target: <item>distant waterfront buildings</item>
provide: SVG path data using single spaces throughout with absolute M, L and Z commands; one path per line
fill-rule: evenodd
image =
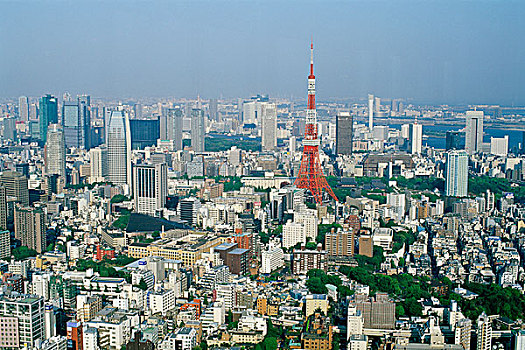
M 415 123 L 410 125 L 410 150 L 411 154 L 421 154 L 422 148 L 422 125 L 417 123 Z
M 465 148 L 468 154 L 478 153 L 482 151 L 483 137 L 483 123 L 484 115 L 483 111 L 466 111 L 466 123 L 465 144 Z

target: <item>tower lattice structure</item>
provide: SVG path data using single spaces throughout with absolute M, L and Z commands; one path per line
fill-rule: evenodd
M 319 148 L 320 142 L 318 132 L 315 98 L 315 76 L 313 70 L 313 41 L 311 44 L 311 50 L 310 73 L 308 77 L 308 99 L 306 120 L 305 135 L 303 142 L 303 151 L 299 173 L 294 183 L 298 188 L 308 189 L 314 198 L 317 204 L 321 204 L 323 197 L 323 188 L 334 200 L 338 200 L 325 178 L 319 156 Z

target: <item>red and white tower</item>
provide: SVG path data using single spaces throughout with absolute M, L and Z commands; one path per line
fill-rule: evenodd
M 327 182 L 322 169 L 319 157 L 319 150 L 320 140 L 319 140 L 315 100 L 315 76 L 313 70 L 313 41 L 311 47 L 310 75 L 308 77 L 308 99 L 306 120 L 305 135 L 303 142 L 303 153 L 299 173 L 294 183 L 298 188 L 303 188 L 308 189 L 314 198 L 317 204 L 321 204 L 323 197 L 323 188 L 337 202 L 337 198 Z

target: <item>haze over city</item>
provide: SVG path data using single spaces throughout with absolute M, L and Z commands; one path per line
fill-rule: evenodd
M 0 24 L 0 96 L 38 95 L 48 92 L 60 94 L 65 91 L 109 97 L 195 97 L 199 95 L 207 98 L 236 97 L 248 94 L 266 93 L 276 97 L 304 98 L 301 76 L 308 56 L 307 47 L 311 37 L 315 40 L 319 91 L 319 99 L 343 98 L 348 99 L 364 98 L 368 92 L 395 98 L 408 98 L 419 103 L 446 103 L 451 104 L 480 103 L 510 105 L 524 104 L 525 48 L 521 42 L 525 32 L 521 20 L 525 13 L 525 4 L 521 1 L 274 1 L 52 1 L 0 1 L 2 17 Z
M 525 1 L 225 1 L 0 1 L 0 350 L 525 350 L 525 45 Z

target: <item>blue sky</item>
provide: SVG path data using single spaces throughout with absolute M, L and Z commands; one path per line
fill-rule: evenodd
M 525 1 L 403 1 L 179 1 L 0 1 L 0 96 L 39 95 L 49 92 L 60 94 L 65 91 L 112 97 L 170 96 L 181 97 L 243 97 L 265 92 L 271 96 L 303 98 L 306 94 L 310 37 L 314 38 L 318 98 L 365 98 L 368 92 L 387 98 L 409 98 L 421 103 L 478 103 L 525 105 L 525 23 Z

